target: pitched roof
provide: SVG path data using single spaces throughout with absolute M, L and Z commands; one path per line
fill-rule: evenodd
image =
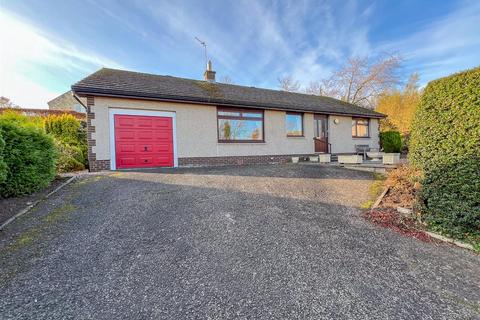
M 169 76 L 164 76 L 113 69 L 103 68 L 78 82 L 71 87 L 76 94 L 85 94 L 128 97 L 137 98 L 194 102 L 231 106 L 255 107 L 259 108 L 322 113 L 352 115 L 379 118 L 384 116 L 383 114 L 329 97 L 258 88 L 188 79 Z

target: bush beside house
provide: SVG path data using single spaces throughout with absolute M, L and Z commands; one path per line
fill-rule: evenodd
M 52 115 L 45 118 L 45 132 L 55 137 L 56 145 L 58 150 L 59 156 L 57 167 L 58 172 L 65 172 L 83 170 L 88 165 L 87 157 L 86 128 L 74 116 L 67 114 L 61 115 Z
M 57 166 L 57 171 L 61 173 L 66 172 L 85 170 L 85 163 L 84 165 L 85 157 L 83 151 L 78 147 L 74 145 L 71 145 L 60 140 L 55 140 L 55 145 L 58 153 Z
M 5 111 L 0 116 L 0 197 L 12 197 L 32 193 L 48 185 L 54 179 L 56 172 L 65 172 L 86 169 L 87 160 L 86 126 L 72 115 L 56 115 L 45 117 L 24 115 L 14 111 Z
M 54 178 L 56 173 L 55 168 L 56 152 L 53 139 L 32 123 L 25 119 L 11 119 L 6 118 L 0 118 L 0 127 L 5 145 L 3 149 L 3 157 L 6 167 L 6 179 L 0 183 L 0 197 L 6 197 L 17 196 L 34 192 L 47 186 Z
M 480 104 L 480 67 L 430 82 L 425 91 L 413 120 L 411 138 L 409 159 L 414 166 L 422 170 L 425 176 L 420 197 L 425 218 L 433 228 L 446 234 L 462 238 L 472 236 L 480 242 Z
M 46 133 L 51 134 L 57 138 L 71 143 L 73 142 L 76 143 L 78 138 L 78 132 L 80 129 L 80 123 L 74 116 L 66 114 L 60 115 L 51 115 L 45 118 L 44 123 Z
M 386 131 L 380 133 L 380 145 L 384 152 L 389 153 L 397 153 L 401 152 L 402 148 L 402 141 L 400 133 L 397 131 Z

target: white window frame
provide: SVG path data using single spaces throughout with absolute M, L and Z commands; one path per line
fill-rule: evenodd
M 174 162 L 174 167 L 178 167 L 177 143 L 176 134 L 176 112 L 145 110 L 125 109 L 111 108 L 109 110 L 109 123 L 110 157 L 110 170 L 116 170 L 116 161 L 115 138 L 115 134 L 114 115 L 150 116 L 167 117 L 172 118 L 172 126 Z

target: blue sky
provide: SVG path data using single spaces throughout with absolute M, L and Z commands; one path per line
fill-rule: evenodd
M 310 81 L 325 78 L 350 56 L 374 57 L 385 52 L 400 54 L 404 59 L 401 72 L 406 80 L 411 72 L 419 72 L 421 83 L 465 69 L 480 65 L 480 1 L 256 1 L 250 0 L 224 1 L 148 1 L 52 0 L 48 1 L 28 0 L 0 0 L 0 96 L 5 96 L 24 107 L 46 107 L 46 102 L 69 89 L 70 85 L 103 66 L 160 74 L 201 79 L 204 68 L 203 51 L 194 36 L 207 42 L 209 56 L 217 73 L 217 80 L 227 75 L 237 84 L 261 87 L 277 88 L 279 77 L 290 75 L 306 86 Z

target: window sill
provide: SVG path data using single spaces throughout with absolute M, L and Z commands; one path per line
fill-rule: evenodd
M 305 136 L 303 135 L 288 135 L 285 137 L 290 138 L 305 138 Z
M 368 136 L 366 137 L 352 136 L 353 139 L 369 139 L 372 137 Z

